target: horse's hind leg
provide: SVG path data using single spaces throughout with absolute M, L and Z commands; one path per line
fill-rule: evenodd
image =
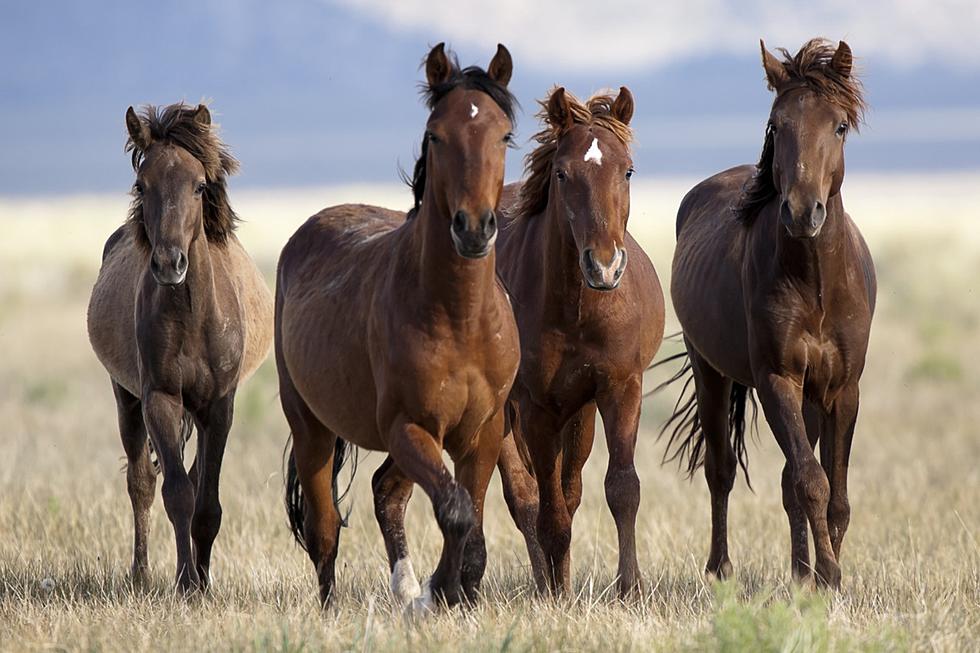
M 732 576 L 733 571 L 728 549 L 728 502 L 736 475 L 737 459 L 730 440 L 728 419 L 732 381 L 711 367 L 692 347 L 688 345 L 697 394 L 698 414 L 705 441 L 704 462 L 704 471 L 711 499 L 711 519 L 712 525 L 709 557 L 704 570 L 708 577 L 723 580 Z
M 183 422 L 184 410 L 179 394 L 172 394 L 156 389 L 147 391 L 142 399 L 143 417 L 158 457 L 164 476 L 162 490 L 164 504 L 175 533 L 177 561 L 176 584 L 181 591 L 188 591 L 197 587 L 199 580 L 192 553 L 191 540 L 191 522 L 194 510 L 194 488 L 184 466 L 182 457 L 183 443 L 181 426 Z
M 127 458 L 127 487 L 132 506 L 134 522 L 134 548 L 131 572 L 134 581 L 141 582 L 146 581 L 148 574 L 148 553 L 149 513 L 155 494 L 156 473 L 150 458 L 148 440 L 139 399 L 113 381 L 112 386 L 116 401 L 120 434 Z
M 511 421 L 511 433 L 505 433 L 497 466 L 501 476 L 501 481 L 506 504 L 513 520 L 524 537 L 529 557 L 533 578 L 538 591 L 543 592 L 547 587 L 546 565 L 543 551 L 537 537 L 537 523 L 539 504 L 537 483 L 529 471 L 519 452 L 518 440 L 523 437 L 520 433 L 520 426 L 517 419 Z
M 372 487 L 374 496 L 375 514 L 384 539 L 391 575 L 390 583 L 392 594 L 399 605 L 405 606 L 421 594 L 421 589 L 410 558 L 405 530 L 405 513 L 415 485 L 401 471 L 389 455 L 372 477 Z
M 223 456 L 233 417 L 234 390 L 228 395 L 212 403 L 205 414 L 201 415 L 201 426 L 199 430 L 198 451 L 192 471 L 196 468 L 199 475 L 195 488 L 195 507 L 191 530 L 194 546 L 197 572 L 204 587 L 210 585 L 210 562 L 212 546 L 220 528 L 222 517 L 222 510 L 219 498 L 219 479 Z
M 821 463 L 830 481 L 830 499 L 828 507 L 828 525 L 834 554 L 839 564 L 841 544 L 849 524 L 850 509 L 847 491 L 847 479 L 849 459 L 858 410 L 859 398 L 858 386 L 855 382 L 841 392 L 825 422 L 826 426 L 821 436 L 820 447 Z
M 338 548 L 341 519 L 333 498 L 333 462 L 337 436 L 318 421 L 296 390 L 280 362 L 280 400 L 293 436 L 293 456 L 306 507 L 303 529 L 307 552 L 317 572 L 321 607 L 325 607 L 329 604 L 335 584 L 335 565 Z

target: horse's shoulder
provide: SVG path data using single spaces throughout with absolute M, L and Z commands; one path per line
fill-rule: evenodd
M 131 237 L 131 225 L 126 223 L 121 225 L 109 236 L 104 245 L 101 260 L 104 262 L 120 243 L 128 237 Z

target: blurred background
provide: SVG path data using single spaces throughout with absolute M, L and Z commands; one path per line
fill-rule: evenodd
M 0 11 L 0 195 L 125 192 L 132 174 L 122 150 L 125 136 L 123 116 L 128 105 L 209 100 L 227 141 L 244 164 L 236 187 L 274 187 L 397 181 L 398 165 L 410 169 L 427 114 L 416 96 L 421 61 L 429 46 L 444 40 L 458 52 L 461 63 L 487 65 L 498 40 L 509 47 L 516 63 L 512 86 L 524 107 L 517 133 L 522 144 L 536 131 L 536 101 L 557 83 L 582 96 L 605 87 L 630 86 L 637 99 L 635 160 L 639 174 L 702 177 L 734 164 L 757 160 L 771 97 L 762 78 L 758 40 L 794 51 L 811 36 L 848 40 L 859 61 L 872 110 L 861 134 L 849 142 L 848 171 L 959 171 L 980 169 L 980 50 L 974 42 L 980 30 L 980 4 L 973 0 L 764 1 L 696 0 L 675 4 L 636 0 L 599 2 L 498 0 L 489 4 L 467 0 L 341 0 L 337 1 L 181 0 L 157 3 L 94 0 L 90 2 L 4 2 Z M 508 179 L 520 176 L 520 150 L 509 161 Z

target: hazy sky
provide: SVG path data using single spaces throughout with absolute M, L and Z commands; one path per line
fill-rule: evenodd
M 486 65 L 498 40 L 508 45 L 516 60 L 513 87 L 523 105 L 517 132 L 522 144 L 536 129 L 536 100 L 557 82 L 581 96 L 603 87 L 629 86 L 637 97 L 635 165 L 639 175 L 703 175 L 757 158 L 770 102 L 759 63 L 758 39 L 794 50 L 812 35 L 848 40 L 860 63 L 872 108 L 867 125 L 848 145 L 848 170 L 980 169 L 980 4 L 974 0 L 936 0 L 780 2 L 699 0 L 668 4 L 645 1 L 501 0 L 489 4 L 459 0 L 341 1 L 177 0 L 152 4 L 95 0 L 87 2 L 3 2 L 0 17 L 0 194 L 125 191 L 132 179 L 124 144 L 124 112 L 130 104 L 209 100 L 226 139 L 244 165 L 236 185 L 258 187 L 397 180 L 398 166 L 410 168 L 426 116 L 418 99 L 419 63 L 430 45 L 445 39 L 458 51 L 462 62 Z M 517 178 L 526 145 L 508 161 L 508 179 Z

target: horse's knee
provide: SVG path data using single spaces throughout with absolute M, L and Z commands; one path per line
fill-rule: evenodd
M 543 550 L 553 558 L 560 557 L 569 549 L 571 541 L 571 519 L 565 511 L 543 508 L 538 513 L 537 527 L 538 539 Z
M 849 502 L 846 496 L 835 495 L 831 497 L 828 509 L 828 519 L 834 532 L 833 531 L 831 536 L 842 537 L 848 526 L 851 512 Z
M 213 542 L 219 532 L 222 520 L 222 508 L 216 501 L 213 505 L 203 506 L 198 508 L 193 515 L 191 535 L 196 541 L 205 542 Z
M 172 521 L 180 517 L 190 518 L 193 512 L 194 502 L 194 489 L 189 477 L 182 468 L 175 471 L 167 472 L 164 477 L 161 492 L 167 513 Z
M 798 499 L 802 500 L 808 506 L 827 506 L 830 496 L 830 484 L 823 467 L 815 460 L 810 460 L 804 464 L 795 476 L 795 489 Z
M 450 537 L 461 539 L 467 536 L 476 524 L 476 517 L 472 500 L 466 489 L 454 482 L 442 500 L 435 506 L 436 519 L 445 537 Z
M 610 467 L 605 478 L 605 491 L 608 505 L 614 514 L 635 514 L 638 509 L 640 498 L 640 485 L 638 476 L 633 465 L 619 467 Z
M 709 446 L 705 456 L 704 467 L 705 475 L 710 491 L 715 492 L 730 493 L 733 489 L 737 471 L 737 462 L 734 452 L 726 441 L 723 446 L 713 448 Z

